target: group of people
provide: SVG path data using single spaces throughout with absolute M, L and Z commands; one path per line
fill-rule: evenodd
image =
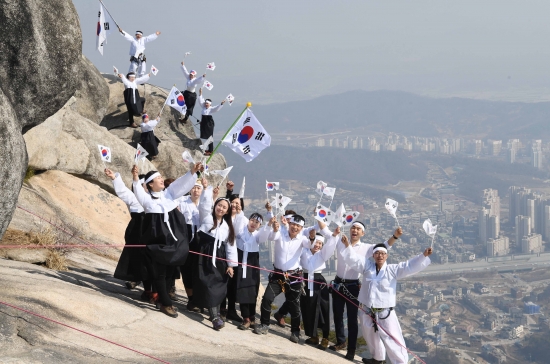
M 147 73 L 145 50 L 145 45 L 157 39 L 161 33 L 160 31 L 144 37 L 142 32 L 138 30 L 134 37 L 119 28 L 121 35 L 131 43 L 129 54 L 130 58 L 130 66 L 127 74 L 118 74 L 124 85 L 124 99 L 128 114 L 129 125 L 133 128 L 139 128 L 135 122 L 134 117 L 142 118 L 141 129 L 141 144 L 148 153 L 148 158 L 153 159 L 158 153 L 158 145 L 161 141 L 154 136 L 154 129 L 160 120 L 160 114 L 152 121 L 145 109 L 146 99 L 139 94 L 138 85 L 144 85 L 150 80 L 150 73 Z M 199 105 L 202 110 L 200 124 L 200 137 L 204 143 L 213 136 L 215 123 L 212 114 L 220 110 L 225 103 L 225 99 L 218 105 L 214 106 L 211 99 L 203 97 L 201 84 L 205 81 L 206 73 L 198 78 L 196 70 L 188 70 L 182 60 L 181 67 L 186 79 L 186 87 L 182 94 L 186 107 L 186 112 L 179 120 L 185 124 L 193 114 L 197 99 L 196 88 L 199 87 Z M 208 156 L 213 153 L 213 143 L 209 143 L 208 147 L 204 154 Z
M 290 341 L 300 342 L 300 322 L 309 338 L 304 342 L 324 350 L 346 351 L 346 359 L 354 360 L 358 330 L 358 311 L 363 335 L 373 356 L 367 363 L 385 363 L 386 354 L 394 364 L 408 362 L 408 355 L 395 310 L 397 280 L 420 271 L 430 264 L 431 248 L 403 263 L 386 264 L 388 252 L 403 233 L 399 227 L 385 243 L 373 245 L 360 242 L 366 231 L 362 222 L 353 222 L 347 237 L 338 227 L 332 232 L 323 221 L 306 228 L 304 217 L 289 209 L 279 219 L 273 215 L 271 206 L 267 202 L 265 215 L 254 211 L 246 217 L 244 201 L 238 194 L 233 194 L 234 183 L 227 182 L 227 196 L 219 197 L 219 187 L 214 188 L 201 176 L 204 166 L 197 162 L 188 173 L 175 180 L 165 179 L 156 171 L 140 174 L 137 165 L 132 168 L 133 182 L 131 188 L 125 186 L 119 174 L 106 169 L 105 174 L 112 179 L 115 192 L 128 206 L 131 216 L 125 235 L 126 246 L 122 252 L 114 277 L 125 281 L 130 290 L 142 281 L 144 290 L 140 298 L 155 305 L 163 314 L 177 318 L 175 280 L 181 277 L 187 296 L 187 310 L 202 313 L 206 310 L 215 330 L 223 329 L 228 319 L 238 323 L 238 328 L 262 335 L 269 333 L 273 301 L 280 294 L 284 294 L 286 300 L 274 315 L 275 323 L 286 328 L 285 315 L 290 314 Z M 260 284 L 260 245 L 267 241 L 274 241 L 274 260 L 262 300 L 258 323 L 256 308 Z M 328 283 L 322 274 L 326 262 L 335 252 L 338 260 L 337 275 L 333 282 Z M 329 346 L 329 295 L 332 295 L 332 307 L 337 342 Z M 347 312 L 348 332 L 347 344 L 344 327 L 344 308 Z M 145 245 L 145 248 L 133 248 L 129 245 Z

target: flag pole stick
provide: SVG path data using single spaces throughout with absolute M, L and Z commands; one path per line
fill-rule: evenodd
M 118 27 L 116 28 L 120 28 L 120 27 L 114 18 L 109 11 L 105 5 L 102 1 L 103 0 L 99 0 L 100 2 L 103 6 L 109 15 L 113 20 L 114 21 L 116 26 Z
M 160 116 L 161 116 L 166 105 L 166 101 L 167 101 L 171 93 L 171 90 L 169 95 L 168 95 L 166 100 L 162 107 L 160 112 L 159 115 Z M 175 84 L 172 86 L 174 87 L 177 85 Z
M 246 106 L 245 108 L 239 115 L 226 132 L 211 154 L 206 162 L 206 164 L 208 164 L 223 141 L 232 129 L 240 119 L 246 110 L 247 110 L 253 105 L 249 102 Z
M 330 209 L 331 207 L 332 202 L 333 204 L 334 195 L 333 195 L 330 203 L 328 208 Z

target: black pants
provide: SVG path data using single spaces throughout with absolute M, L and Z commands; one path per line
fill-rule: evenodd
M 240 303 L 240 307 L 241 315 L 244 318 L 248 318 L 252 321 L 256 320 L 255 319 L 256 313 L 256 303 L 250 304 L 248 304 Z
M 227 311 L 236 311 L 236 301 L 237 279 L 237 275 L 235 274 L 234 276 L 229 278 L 228 280 L 227 291 L 226 299 L 223 300 L 221 304 L 221 310 L 223 310 L 227 309 Z
M 186 112 L 186 117 L 188 118 L 193 114 L 193 110 L 196 103 L 196 99 L 197 97 L 195 92 L 191 92 L 187 90 L 183 92 L 183 95 L 187 109 Z
M 283 291 L 279 280 L 284 282 L 285 292 L 285 304 L 287 305 L 288 311 L 291 315 L 291 332 L 300 332 L 300 298 L 302 290 L 302 282 L 300 281 L 292 284 L 291 280 L 285 282 L 285 277 L 281 274 L 272 273 L 270 276 L 269 283 L 265 291 L 261 304 L 261 323 L 264 325 L 270 325 L 271 306 L 275 298 Z M 293 274 L 291 275 L 295 276 L 298 274 Z
M 134 122 L 134 116 L 142 116 L 140 115 L 135 115 L 133 110 L 131 108 L 127 107 L 128 113 L 129 123 L 131 126 Z M 144 108 L 144 105 L 146 101 L 145 98 L 139 98 L 141 99 L 137 101 L 140 102 L 141 102 L 141 110 L 145 109 Z
M 173 280 L 174 267 L 169 266 L 165 265 L 155 262 L 155 267 L 157 274 L 157 278 L 153 280 L 153 284 L 157 291 L 160 303 L 164 306 L 172 306 L 172 301 L 169 296 L 168 292 L 171 287 L 171 284 Z
M 344 312 L 344 306 L 347 310 L 348 334 L 348 351 L 355 351 L 356 347 L 358 332 L 358 308 L 359 302 L 356 300 L 351 300 L 354 304 L 349 301 L 336 292 L 332 292 L 333 312 L 337 342 L 338 345 L 346 341 L 343 318 Z M 346 286 L 348 292 L 355 297 L 357 297 L 359 293 L 359 285 L 354 283 Z M 340 287 L 340 293 L 345 294 L 344 288 Z

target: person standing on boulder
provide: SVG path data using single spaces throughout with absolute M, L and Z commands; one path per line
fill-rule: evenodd
M 199 103 L 202 108 L 202 115 L 200 125 L 200 137 L 204 143 L 208 138 L 213 137 L 214 131 L 214 120 L 211 114 L 221 110 L 225 102 L 225 98 L 219 105 L 212 107 L 212 103 L 211 99 L 204 99 L 202 95 L 202 87 L 199 90 Z M 210 143 L 208 147 L 208 151 L 205 151 L 204 155 L 209 156 L 213 153 L 213 143 Z
M 183 93 L 183 95 L 187 109 L 186 113 L 184 117 L 179 120 L 185 124 L 191 115 L 192 117 L 194 107 L 196 103 L 197 96 L 195 91 L 197 85 L 205 79 L 206 75 L 205 73 L 200 77 L 196 77 L 196 71 L 192 70 L 188 72 L 185 66 L 183 60 L 181 63 L 181 68 L 187 80 L 186 89 Z
M 134 128 L 138 127 L 134 120 L 134 116 L 142 116 L 145 112 L 144 107 L 146 99 L 141 97 L 137 88 L 138 85 L 146 83 L 150 77 L 150 73 L 144 76 L 136 79 L 136 76 L 134 72 L 129 72 L 126 77 L 122 74 L 117 75 L 122 81 L 125 87 L 124 94 L 124 98 L 128 113 L 130 127 Z
M 186 261 L 189 250 L 189 245 L 186 222 L 183 216 L 177 209 L 177 203 L 174 201 L 191 190 L 197 179 L 197 173 L 202 169 L 202 163 L 196 163 L 192 170 L 172 183 L 169 187 L 165 189 L 164 180 L 160 173 L 156 171 L 150 171 L 144 176 L 145 189 L 139 181 L 138 166 L 132 168 L 134 193 L 139 203 L 143 206 L 145 213 L 141 239 L 140 243 L 147 246 L 145 256 L 148 272 L 152 275 L 155 286 L 158 292 L 158 305 L 161 312 L 171 317 L 177 317 L 177 312 L 173 305 L 168 292 L 168 287 L 172 281 L 175 267 L 183 265 Z
M 158 154 L 158 145 L 161 141 L 154 135 L 154 129 L 160 121 L 160 114 L 155 120 L 150 120 L 148 114 L 142 114 L 141 135 L 141 139 L 140 143 L 143 147 L 148 153 L 147 158 L 152 161 Z
M 141 31 L 137 30 L 134 38 L 129 34 L 124 31 L 119 27 L 119 30 L 123 37 L 131 43 L 129 54 L 131 56 L 130 63 L 129 72 L 137 73 L 139 76 L 143 76 L 146 72 L 146 58 L 144 53 L 145 49 L 145 44 L 152 41 L 156 40 L 161 33 L 160 31 L 145 37 L 143 37 L 143 33 Z

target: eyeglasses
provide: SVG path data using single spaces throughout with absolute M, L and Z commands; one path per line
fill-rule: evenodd
M 385 252 L 378 251 L 373 254 L 375 255 L 381 255 L 383 256 L 388 254 Z

